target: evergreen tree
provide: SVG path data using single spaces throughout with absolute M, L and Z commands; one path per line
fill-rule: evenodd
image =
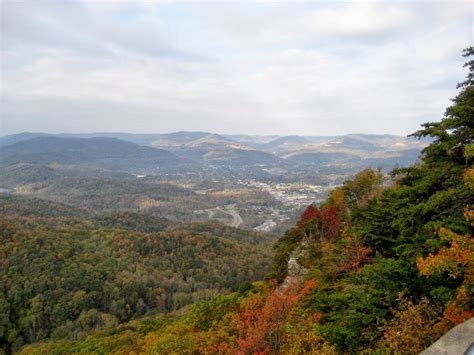
M 470 69 L 465 81 L 459 83 L 457 87 L 461 89 L 458 95 L 452 100 L 454 104 L 447 108 L 444 118 L 439 122 L 429 122 L 422 125 L 424 128 L 414 133 L 413 136 L 418 137 L 422 137 L 431 136 L 436 140 L 424 150 L 424 161 L 429 162 L 439 160 L 446 160 L 456 162 L 466 161 L 473 158 L 469 155 L 464 153 L 472 151 L 474 132 L 474 60 L 471 59 L 464 65 Z M 474 55 L 474 47 L 464 48 L 464 52 L 463 56 L 468 58 Z

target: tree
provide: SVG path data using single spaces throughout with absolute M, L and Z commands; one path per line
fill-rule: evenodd
M 297 284 L 292 284 L 282 292 L 276 288 L 276 280 L 271 280 L 271 287 L 266 294 L 258 294 L 251 297 L 240 305 L 240 311 L 235 316 L 234 320 L 236 329 L 239 335 L 237 341 L 239 353 L 245 354 L 264 353 L 278 353 L 279 349 L 283 342 L 284 331 L 284 326 L 292 308 L 298 301 L 312 290 L 316 285 L 316 280 L 308 280 L 300 290 Z
M 334 205 L 326 205 L 320 212 L 312 203 L 304 211 L 297 226 L 296 233 L 303 231 L 306 238 L 313 239 L 317 241 L 330 240 L 335 239 L 338 234 L 342 221 L 342 210 L 340 206 Z
M 318 217 L 320 216 L 320 212 L 313 204 L 309 204 L 311 205 L 308 205 L 304 212 L 301 215 L 299 224 L 302 225 L 308 221 L 312 220 L 313 218 Z
M 436 160 L 444 160 L 456 162 L 464 162 L 464 151 L 466 147 L 473 143 L 474 131 L 474 88 L 473 84 L 474 72 L 474 60 L 469 60 L 464 66 L 470 68 L 465 80 L 456 86 L 461 89 L 458 95 L 452 100 L 454 104 L 447 108 L 444 118 L 439 122 L 429 122 L 422 125 L 424 128 L 411 135 L 419 138 L 429 136 L 435 139 L 423 152 L 425 161 L 430 162 Z M 463 56 L 468 58 L 474 55 L 474 47 L 464 48 L 464 52 Z

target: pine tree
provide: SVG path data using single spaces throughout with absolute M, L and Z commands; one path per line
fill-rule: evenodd
M 466 77 L 466 80 L 458 84 L 457 88 L 461 89 L 458 95 L 452 100 L 454 104 L 446 109 L 445 117 L 439 122 L 429 122 L 422 125 L 424 128 L 411 135 L 419 138 L 429 136 L 435 138 L 434 142 L 424 149 L 424 161 L 428 163 L 441 160 L 450 161 L 457 163 L 462 162 L 467 162 L 466 160 L 472 158 L 464 153 L 471 152 L 474 138 L 474 60 L 469 60 L 464 66 L 469 68 L 469 72 Z M 474 47 L 464 48 L 464 52 L 463 56 L 468 58 L 474 55 Z

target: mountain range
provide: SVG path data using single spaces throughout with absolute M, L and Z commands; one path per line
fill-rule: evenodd
M 386 169 L 390 169 L 397 165 L 403 166 L 413 163 L 427 142 L 401 136 L 384 135 L 353 134 L 341 136 L 272 136 L 226 135 L 204 132 L 177 132 L 165 134 L 95 133 L 85 134 L 51 134 L 26 132 L 19 134 L 0 137 L 0 166 L 21 162 L 33 164 L 42 163 L 104 168 L 119 171 L 152 173 L 158 169 L 185 169 L 190 171 L 211 166 L 238 168 L 254 166 L 262 168 L 277 167 L 284 169 L 294 169 L 303 166 L 355 168 L 359 169 L 364 166 L 380 166 Z

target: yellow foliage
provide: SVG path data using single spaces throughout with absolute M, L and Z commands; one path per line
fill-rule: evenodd
M 473 166 L 469 168 L 468 168 L 464 171 L 463 178 L 463 180 L 466 186 L 472 190 L 474 190 L 474 166 Z
M 464 212 L 464 216 L 467 222 L 468 221 L 472 227 L 474 227 L 474 204 L 473 206 L 469 206 L 465 207 Z
M 161 201 L 150 198 L 144 198 L 138 201 L 139 209 L 143 211 L 143 210 L 147 210 L 153 207 L 157 207 L 161 205 Z
M 396 312 L 394 319 L 387 325 L 384 334 L 386 344 L 389 348 L 394 350 L 403 354 L 414 353 L 419 353 L 423 350 L 440 336 L 442 335 L 443 331 L 437 331 L 433 327 L 437 320 L 437 313 L 431 303 L 426 299 L 422 299 L 420 303 L 416 304 L 409 300 L 401 299 L 402 307 L 401 311 Z
M 174 354 L 191 353 L 195 352 L 199 349 L 195 343 L 192 331 L 193 331 L 192 325 L 184 322 L 178 322 L 167 326 L 161 333 L 155 333 L 155 332 L 147 334 L 141 345 L 142 351 L 146 354 Z
M 333 205 L 342 207 L 343 205 L 344 207 L 345 200 L 345 196 L 344 189 L 341 187 L 337 187 L 331 192 L 325 203 L 325 206 L 329 206 Z
M 281 350 L 281 354 L 312 354 L 331 355 L 337 353 L 331 345 L 324 341 L 315 328 L 316 323 L 304 321 L 302 318 L 300 323 L 287 324 L 285 331 L 285 341 Z
M 249 189 L 243 188 L 245 189 L 228 189 L 220 191 L 214 191 L 209 194 L 216 197 L 241 197 L 245 195 L 249 195 L 253 193 L 254 193 L 254 191 Z

